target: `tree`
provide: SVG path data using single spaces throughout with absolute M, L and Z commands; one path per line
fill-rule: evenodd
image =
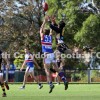
M 95 47 L 93 46 L 98 47 L 99 46 L 100 48 L 100 37 L 99 39 L 100 30 L 99 25 L 100 27 L 100 15 L 96 16 L 97 15 L 90 15 L 83 24 L 83 26 L 80 30 L 80 32 L 79 30 L 75 36 L 75 40 L 81 44 L 83 45 L 87 45 L 87 44 L 92 46 Z
M 80 4 L 82 0 L 76 0 L 78 1 L 74 0 L 55 0 L 57 1 L 53 0 L 47 0 L 49 4 L 50 5 L 49 10 L 47 14 L 50 15 L 52 15 L 56 17 L 56 21 L 58 22 L 63 19 L 66 24 L 66 26 L 64 30 L 64 34 L 65 40 L 66 43 L 72 46 L 76 41 L 74 39 L 74 35 L 79 31 L 82 26 L 82 24 L 86 19 L 87 18 L 88 18 L 90 14 L 87 14 L 80 12 L 79 5 Z
M 25 45 L 30 44 L 28 45 L 32 48 L 33 44 L 35 49 L 35 50 L 39 51 L 40 47 L 39 31 L 39 28 L 41 24 L 42 20 L 41 20 L 43 16 L 44 16 L 42 12 L 43 12 L 41 8 L 42 8 L 42 4 L 43 0 L 9 0 L 1 0 L 0 3 L 0 16 L 1 14 L 0 21 L 0 48 L 3 50 L 10 51 L 8 52 L 13 51 L 10 53 L 13 53 L 15 51 L 21 50 Z M 39 45 L 37 45 L 38 43 Z M 1 20 L 2 19 L 4 20 Z

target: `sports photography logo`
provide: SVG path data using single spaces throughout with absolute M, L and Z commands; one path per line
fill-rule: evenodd
M 62 58 L 70 58 L 68 59 L 72 58 L 76 58 L 79 59 L 83 58 L 87 58 L 91 57 L 92 58 L 95 53 L 95 57 L 99 59 L 100 59 L 100 52 L 95 52 L 84 54 L 75 53 L 69 54 L 60 54 L 56 53 L 52 54 L 54 53 L 49 54 L 51 53 L 47 54 L 49 53 L 42 54 L 39 52 L 35 54 L 34 53 L 32 54 L 31 55 L 36 58 L 46 58 L 46 57 L 50 58 L 55 57 L 56 58 L 60 56 Z M 7 59 L 8 57 L 8 59 L 12 57 L 15 58 L 16 58 L 20 57 L 17 55 L 24 56 L 26 55 L 24 54 L 19 53 L 21 52 L 15 52 L 13 55 L 14 56 L 10 56 L 12 55 L 8 53 L 6 52 L 4 52 L 0 55 L 2 55 L 2 58 Z

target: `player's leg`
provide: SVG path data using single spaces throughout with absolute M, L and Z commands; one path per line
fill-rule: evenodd
M 56 74 L 57 78 L 56 76 L 57 84 L 58 85 L 60 85 L 60 78 L 57 72 L 56 71 L 57 76 Z
M 65 86 L 65 90 L 69 89 L 68 88 L 68 83 L 64 69 L 65 63 L 65 59 L 62 58 L 59 71 L 59 76 L 64 76 L 65 78 L 64 84 Z
M 56 71 L 54 67 L 52 68 L 50 68 L 50 70 L 51 72 L 56 74 L 56 79 L 57 85 L 60 85 L 60 78 L 57 71 Z
M 27 83 L 27 78 L 29 74 L 29 67 L 27 67 L 24 75 L 24 78 L 22 87 L 20 87 L 20 89 L 24 89 L 25 87 L 26 81 Z
M 68 86 L 68 84 L 64 71 L 58 69 L 57 64 L 55 61 L 53 64 L 55 69 L 58 73 L 58 74 L 64 83 L 65 86 L 65 90 L 67 90 Z
M 40 89 L 44 86 L 39 82 L 39 79 L 34 76 L 34 70 L 33 67 L 30 71 L 30 73 L 34 79 L 38 84 L 39 85 L 39 89 Z
M 48 54 L 46 54 L 44 60 L 43 60 L 45 72 L 47 77 L 47 82 L 49 83 L 53 80 L 51 80 L 50 67 L 50 60 Z
M 2 96 L 5 97 L 6 97 L 5 86 L 3 80 L 3 73 L 0 73 L 0 84 L 3 92 Z
M 54 88 L 54 86 L 52 82 L 50 71 L 49 69 L 50 65 L 51 64 L 44 64 L 44 67 L 47 78 L 47 81 L 50 87 L 50 89 L 49 93 L 51 93 Z
M 67 90 L 68 86 L 68 84 L 65 74 L 63 70 L 59 69 L 57 63 L 55 59 L 55 56 L 52 52 L 52 62 L 55 69 L 58 73 L 58 74 L 64 83 L 65 87 L 65 90 Z M 61 65 L 60 67 L 62 68 Z M 63 63 L 64 65 L 64 62 Z
M 4 81 L 5 86 L 7 90 L 9 90 L 9 86 L 7 81 Z
M 60 85 L 60 78 L 58 74 L 58 72 L 56 72 L 56 74 L 57 78 L 56 76 L 57 85 Z M 62 62 L 58 61 L 57 60 L 58 69 L 60 67 L 60 63 Z
M 24 87 L 27 81 L 27 78 L 29 74 L 29 72 L 25 72 L 23 83 L 23 85 Z

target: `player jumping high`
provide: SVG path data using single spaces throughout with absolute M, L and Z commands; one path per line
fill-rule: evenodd
M 68 86 L 68 83 L 64 74 L 64 72 L 60 72 L 57 66 L 56 59 L 55 61 L 55 57 L 52 47 L 52 32 L 49 30 L 44 28 L 45 24 L 47 20 L 46 18 L 45 18 L 42 25 L 41 24 L 40 33 L 42 48 L 42 52 L 43 52 L 45 56 L 44 61 L 44 66 L 47 77 L 47 81 L 48 81 L 50 86 L 50 90 L 49 93 L 51 93 L 54 88 L 54 86 L 51 79 L 50 68 L 50 64 L 52 63 L 55 69 L 58 73 L 58 74 L 61 78 L 63 81 L 65 86 L 65 90 L 67 90 Z

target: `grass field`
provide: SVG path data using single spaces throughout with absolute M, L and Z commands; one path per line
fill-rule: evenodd
M 98 84 L 89 84 L 91 85 L 87 84 L 70 84 L 68 90 L 66 91 L 65 92 L 63 84 L 59 85 L 55 85 L 55 87 L 54 91 L 50 94 L 48 93 L 49 91 L 49 86 L 45 84 L 44 83 L 44 87 L 40 90 L 38 89 L 38 85 L 34 84 L 26 84 L 26 88 L 24 90 L 20 90 L 19 87 L 22 85 L 20 84 L 16 85 L 15 84 L 11 85 L 10 84 L 10 89 L 11 90 L 7 91 L 7 97 L 3 97 L 1 96 L 2 92 L 0 88 L 0 100 L 100 100 L 100 85 Z

